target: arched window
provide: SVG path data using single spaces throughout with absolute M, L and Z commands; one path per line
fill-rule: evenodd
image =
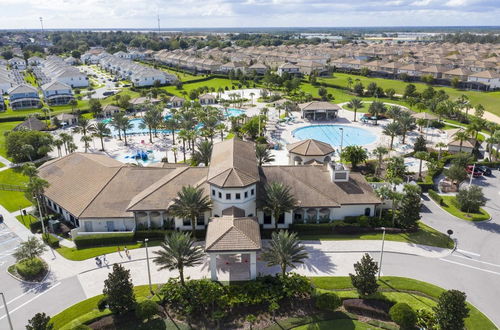
M 366 216 L 370 216 L 371 214 L 371 209 L 369 208 L 365 208 L 364 215 Z

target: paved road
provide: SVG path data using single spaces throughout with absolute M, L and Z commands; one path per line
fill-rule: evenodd
M 8 274 L 7 269 L 10 265 L 15 264 L 15 260 L 12 254 L 21 240 L 17 235 L 4 224 L 0 224 L 0 291 L 4 293 L 13 324 L 14 329 L 23 329 L 26 324 L 28 319 L 38 312 L 44 312 L 50 315 L 54 315 L 63 309 L 72 305 L 86 298 L 86 297 L 76 275 L 62 280 L 49 276 L 42 284 L 29 284 L 21 282 L 15 279 Z M 8 329 L 8 322 L 3 304 L 0 301 L 0 329 Z

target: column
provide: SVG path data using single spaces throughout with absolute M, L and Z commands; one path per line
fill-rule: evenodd
M 217 254 L 210 253 L 209 255 L 210 257 L 210 264 L 211 280 L 213 281 L 217 281 L 217 264 L 216 260 L 217 258 Z
M 150 211 L 147 211 L 147 226 L 149 230 L 151 227 L 151 220 Z
M 250 252 L 250 278 L 251 280 L 255 280 L 256 278 L 256 257 L 256 252 L 254 251 L 252 252 Z
M 316 223 L 319 223 L 320 210 L 318 207 L 316 210 Z

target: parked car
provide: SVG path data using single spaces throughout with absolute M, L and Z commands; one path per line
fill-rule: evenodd
M 492 175 L 492 171 L 489 167 L 482 165 L 478 166 L 476 166 L 477 169 L 483 173 L 483 175 L 487 176 L 491 176 Z
M 478 166 L 474 167 L 473 165 L 468 165 L 466 169 L 467 173 L 473 175 L 473 177 L 478 177 L 483 176 L 483 172 L 480 170 L 479 170 Z

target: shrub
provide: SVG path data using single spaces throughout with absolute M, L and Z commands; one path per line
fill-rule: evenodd
M 335 221 L 331 223 L 315 224 L 294 224 L 290 225 L 290 231 L 294 231 L 300 234 L 316 234 L 333 233 L 333 230 L 336 225 L 340 221 Z
M 378 271 L 378 265 L 371 257 L 367 252 L 359 262 L 355 263 L 354 266 L 355 274 L 349 274 L 351 281 L 353 285 L 357 290 L 360 295 L 365 296 L 372 294 L 376 292 L 379 286 L 377 282 L 376 275 Z
M 30 222 L 30 229 L 32 233 L 37 233 L 42 231 L 42 222 L 40 221 Z M 44 224 L 47 229 L 48 224 L 48 220 L 46 219 L 45 218 L 44 223 Z
M 108 304 L 108 301 L 106 296 L 104 296 L 98 301 L 97 306 L 99 311 L 103 311 L 107 308 Z
M 136 231 L 134 236 L 134 240 L 141 241 L 147 238 L 147 239 L 152 240 L 158 240 L 162 241 L 164 240 L 166 235 L 172 232 L 172 230 L 142 230 L 140 231 Z
M 335 310 L 342 305 L 340 298 L 335 293 L 331 292 L 326 292 L 328 293 L 323 293 L 317 296 L 315 304 L 318 309 L 327 310 Z
M 443 198 L 435 191 L 431 189 L 428 190 L 429 195 L 434 201 L 440 205 L 443 205 Z
M 48 233 L 47 233 L 42 237 L 44 242 L 52 248 L 59 248 L 60 246 L 59 241 L 60 240 Z
M 365 216 L 360 216 L 358 220 L 359 225 L 362 227 L 367 227 L 369 226 L 370 218 L 371 217 Z
M 485 205 L 485 200 L 483 192 L 481 187 L 474 185 L 467 188 L 460 189 L 456 196 L 456 200 L 459 207 L 461 211 L 469 213 L 469 212 L 476 213 L 480 213 L 480 207 Z
M 16 271 L 23 279 L 30 280 L 34 279 L 38 276 L 45 271 L 45 266 L 43 262 L 38 258 L 31 259 L 26 259 L 16 263 Z
M 134 233 L 112 233 L 108 234 L 102 234 L 82 235 L 78 235 L 74 240 L 75 245 L 78 249 L 83 248 L 91 247 L 108 245 L 127 244 L 135 242 L 134 237 Z
M 149 320 L 153 317 L 159 313 L 159 305 L 155 302 L 151 300 L 144 300 L 136 305 L 136 311 L 135 309 L 136 316 L 138 319 L 143 320 Z
M 384 320 L 390 320 L 389 316 L 389 312 L 391 305 L 391 303 L 387 301 L 371 299 L 345 299 L 343 303 L 344 308 L 349 312 L 373 318 Z
M 392 320 L 402 328 L 400 329 L 410 329 L 414 328 L 417 321 L 417 317 L 415 312 L 408 304 L 404 303 L 398 303 L 393 306 L 389 309 L 389 314 Z

